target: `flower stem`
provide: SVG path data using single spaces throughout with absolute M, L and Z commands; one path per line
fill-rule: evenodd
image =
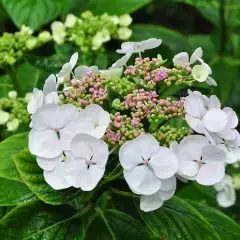
M 135 194 L 128 192 L 122 191 L 114 188 L 110 188 L 110 190 L 114 193 L 122 196 L 129 197 L 139 198 L 139 196 Z
M 18 94 L 20 91 L 20 87 L 16 77 L 16 72 L 13 66 L 8 72 L 10 77 L 12 81 L 13 86 L 16 92 L 17 90 Z
M 105 179 L 103 182 L 103 184 L 105 184 L 109 182 L 111 182 L 117 179 L 121 176 L 122 176 L 123 170 L 122 168 L 118 173 Z

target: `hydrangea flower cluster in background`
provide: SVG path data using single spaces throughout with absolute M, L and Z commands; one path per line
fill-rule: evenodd
M 102 178 L 108 179 L 104 172 L 108 167 L 108 163 L 115 164 L 118 171 L 120 164 L 123 169 L 123 175 L 131 191 L 135 194 L 140 196 L 140 208 L 146 212 L 155 210 L 174 195 L 177 188 L 177 178 L 183 182 L 194 181 L 205 186 L 214 186 L 218 192 L 217 201 L 221 206 L 228 207 L 235 202 L 234 182 L 225 174 L 229 164 L 236 163 L 240 157 L 240 136 L 236 128 L 238 124 L 238 117 L 232 109 L 227 107 L 222 109 L 218 98 L 214 95 L 208 97 L 197 91 L 188 91 L 187 97 L 162 96 L 162 88 L 167 89 L 173 85 L 186 84 L 190 86 L 196 82 L 206 83 L 211 86 L 215 86 L 216 82 L 210 77 L 211 69 L 202 59 L 203 52 L 201 48 L 197 48 L 190 58 L 187 53 L 179 53 L 173 58 L 174 68 L 166 68 L 160 55 L 150 60 L 141 56 L 145 50 L 157 47 L 161 44 L 161 39 L 149 39 L 145 41 L 124 43 L 117 52 L 125 55 L 107 70 L 99 70 L 97 66 L 81 66 L 75 67 L 78 59 L 78 54 L 74 53 L 68 63 L 64 64 L 60 72 L 56 75 L 50 75 L 46 81 L 42 90 L 34 89 L 33 97 L 28 106 L 28 110 L 32 115 L 31 129 L 29 137 L 29 150 L 36 156 L 39 167 L 43 169 L 44 178 L 51 187 L 57 190 L 71 187 L 80 188 L 84 191 L 90 191 L 97 187 Z M 69 28 L 81 23 L 75 23 L 74 16 L 69 16 L 66 22 Z M 140 54 L 135 60 L 135 65 L 127 67 L 127 61 L 136 53 Z M 83 20 L 94 17 L 88 12 L 82 16 Z M 121 177 L 122 169 L 115 176 Z M 99 18 L 109 17 L 104 15 Z
M 109 15 L 106 13 L 100 16 L 94 16 L 91 11 L 87 11 L 82 13 L 80 17 L 76 17 L 75 15 L 71 14 L 67 15 L 65 22 L 56 21 L 51 24 L 53 38 L 56 43 L 61 44 L 65 42 L 73 43 L 78 46 L 82 52 L 96 51 L 103 48 L 103 44 L 109 41 L 113 38 L 122 40 L 126 40 L 130 38 L 132 34 L 132 30 L 128 28 L 132 21 L 131 16 L 127 14 L 120 16 L 112 15 L 114 16 Z
M 4 33 L 0 38 L 0 68 L 5 68 L 16 63 L 17 61 L 23 57 L 25 53 L 30 51 L 41 46 L 52 39 L 51 34 L 47 31 L 43 31 L 38 34 L 38 36 L 33 36 L 33 32 L 30 28 L 23 25 L 20 31 L 13 34 L 14 33 Z

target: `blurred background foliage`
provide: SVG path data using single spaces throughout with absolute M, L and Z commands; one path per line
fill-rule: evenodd
M 168 59 L 167 63 L 171 67 L 173 55 L 186 50 L 190 55 L 198 47 L 202 47 L 204 51 L 203 58 L 211 67 L 213 71 L 212 77 L 217 81 L 218 85 L 213 91 L 220 98 L 223 105 L 232 106 L 239 115 L 240 113 L 240 0 L 234 0 L 53 0 L 0 0 L 0 27 L 1 35 L 5 32 L 13 33 L 19 30 L 23 24 L 34 30 L 34 36 L 45 30 L 51 32 L 51 22 L 56 21 L 65 21 L 67 14 L 71 13 L 79 17 L 83 11 L 90 10 L 96 15 L 107 13 L 111 15 L 122 15 L 128 13 L 132 16 L 134 22 L 130 26 L 133 32 L 130 41 L 139 41 L 154 37 L 162 39 L 164 43 L 156 50 L 148 51 L 148 55 L 155 56 L 160 52 L 164 59 Z M 57 44 L 51 41 L 25 55 L 21 61 L 14 66 L 15 77 L 19 87 L 19 96 L 23 96 L 27 92 L 31 92 L 34 87 L 42 88 L 43 82 L 50 73 L 56 73 L 60 70 L 62 65 L 68 61 L 73 52 L 78 51 L 80 56 L 79 64 L 91 65 L 96 64 L 102 69 L 107 68 L 120 57 L 115 51 L 123 41 L 114 39 L 108 42 L 103 50 L 96 52 L 80 52 L 78 47 L 69 43 Z M 194 184 L 190 184 L 180 195 L 186 198 L 190 198 L 211 206 L 216 206 L 215 193 L 213 189 L 203 189 Z M 0 69 L 0 97 L 6 97 L 13 88 L 11 71 Z M 237 205 L 225 211 L 237 220 L 240 207 Z M 182 89 L 177 95 L 184 95 L 187 89 Z M 204 91 L 210 93 L 207 87 Z M 178 91 L 173 90 L 174 94 Z

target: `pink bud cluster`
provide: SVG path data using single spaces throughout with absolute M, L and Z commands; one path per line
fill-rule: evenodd
M 73 79 L 69 83 L 72 87 L 69 91 L 65 93 L 66 98 L 66 102 L 73 102 L 77 103 L 78 106 L 83 107 L 87 105 L 92 103 L 96 103 L 102 105 L 104 101 L 107 97 L 107 90 L 105 86 L 109 79 L 108 77 L 103 75 L 99 73 L 88 72 L 81 80 L 77 80 Z
M 136 58 L 135 60 L 135 64 L 136 65 L 127 67 L 127 68 L 124 72 L 125 76 L 129 78 L 132 78 L 137 80 L 139 84 L 148 89 L 154 89 L 157 83 L 167 78 L 168 76 L 169 69 L 165 68 L 166 67 L 161 66 L 161 62 L 156 58 L 151 59 L 147 57 L 148 58 Z
M 143 124 L 139 121 L 126 115 L 123 115 L 119 112 L 114 113 L 116 114 L 111 114 L 111 121 L 109 126 L 104 137 L 104 138 L 108 143 L 113 145 L 118 144 L 122 144 L 128 140 L 131 140 L 135 138 L 141 134 L 144 133 Z

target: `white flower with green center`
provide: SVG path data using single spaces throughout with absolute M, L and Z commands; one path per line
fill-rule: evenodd
M 15 91 L 9 91 L 8 93 L 8 97 L 11 99 L 16 99 L 17 97 L 17 92 Z
M 196 180 L 199 184 L 208 186 L 213 185 L 217 183 L 222 180 L 225 174 L 225 163 L 227 159 L 227 155 L 224 151 L 213 145 L 210 145 L 208 140 L 206 137 L 200 135 L 196 135 L 192 136 L 185 137 L 178 146 L 176 142 L 174 142 L 174 151 L 177 156 L 179 160 L 179 165 L 178 174 L 184 178 L 190 180 Z
M 9 117 L 9 113 L 4 111 L 0 110 L 0 125 L 3 125 L 8 121 Z
M 220 206 L 225 208 L 230 207 L 234 205 L 236 201 L 236 194 L 233 183 L 233 180 L 231 176 L 226 174 L 222 180 L 218 183 L 214 185 L 214 187 L 218 193 L 217 194 L 217 201 L 219 205 Z
M 7 122 L 7 131 L 16 131 L 18 128 L 20 123 L 18 119 L 16 118 L 12 119 L 12 120 Z
M 132 22 L 132 17 L 128 14 L 123 14 L 125 15 L 121 15 L 119 18 L 119 25 L 123 27 L 128 27 Z
M 76 16 L 72 14 L 68 14 L 66 17 L 66 19 L 64 25 L 67 27 L 72 28 L 75 24 L 77 21 L 77 17 Z
M 117 32 L 118 35 L 121 40 L 126 40 L 130 38 L 132 34 L 132 30 L 128 28 L 124 27 L 122 27 L 118 29 Z
M 62 44 L 64 42 L 66 34 L 65 30 L 65 26 L 62 22 L 58 21 L 56 21 L 51 24 L 52 34 L 54 41 L 55 41 L 59 44 Z
M 207 80 L 209 73 L 207 68 L 203 65 L 195 65 L 192 70 L 192 75 L 195 80 L 199 82 L 203 82 Z
M 147 195 L 151 195 L 155 193 L 161 189 L 162 179 L 167 179 L 173 176 L 177 172 L 178 166 L 178 160 L 175 154 L 165 147 L 160 147 L 158 142 L 151 134 L 145 134 L 147 135 L 142 135 L 131 141 L 127 141 L 120 149 L 119 155 L 119 159 L 121 164 L 124 169 L 124 177 L 132 191 L 138 194 Z

